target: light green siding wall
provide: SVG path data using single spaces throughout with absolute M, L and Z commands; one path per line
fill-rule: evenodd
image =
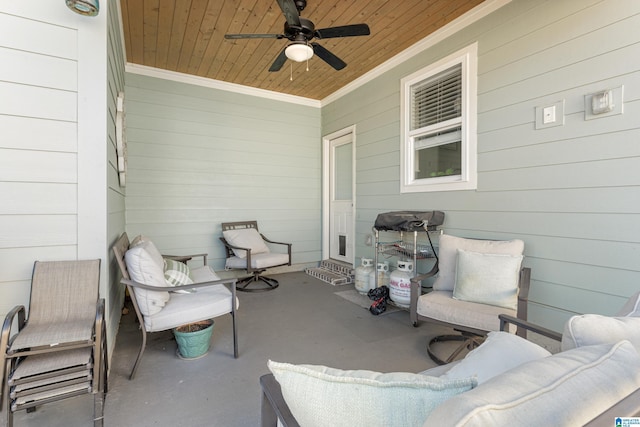
M 220 241 L 222 221 L 257 220 L 261 231 L 273 240 L 293 243 L 293 262 L 299 270 L 302 265 L 319 262 L 321 254 L 320 245 L 321 155 L 320 109 L 291 103 L 134 74 L 126 73 L 126 97 L 129 170 L 126 193 L 127 232 L 132 237 L 138 234 L 145 234 L 152 238 L 164 253 L 209 253 L 209 265 L 216 269 L 224 268 L 224 250 Z
M 537 1 L 515 0 L 504 7 L 345 96 L 322 108 L 322 134 L 327 134 L 353 124 L 357 126 L 356 159 L 357 257 L 372 255 L 372 249 L 364 244 L 377 213 L 400 209 L 443 210 L 446 214 L 444 232 L 461 236 L 496 239 L 522 238 L 526 244 L 525 265 L 532 267 L 530 319 L 557 330 L 572 313 L 615 313 L 627 297 L 639 289 L 640 275 L 640 65 L 640 1 Z M 478 46 L 478 191 L 399 194 L 400 131 L 400 79 L 407 75 L 477 40 Z M 624 85 L 624 114 L 585 121 L 584 96 L 595 91 Z M 561 100 L 565 102 L 564 126 L 535 130 L 535 108 Z

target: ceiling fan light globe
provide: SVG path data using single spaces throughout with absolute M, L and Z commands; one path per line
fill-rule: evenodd
M 305 44 L 290 44 L 285 50 L 285 54 L 287 57 L 289 59 L 296 62 L 303 62 L 309 60 L 313 55 L 313 49 L 309 46 Z

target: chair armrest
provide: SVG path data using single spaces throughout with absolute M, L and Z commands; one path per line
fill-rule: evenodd
M 171 259 L 174 260 L 185 263 L 190 260 L 197 257 L 202 257 L 203 259 L 203 265 L 207 265 L 207 260 L 208 254 L 204 253 L 202 254 L 178 255 L 168 255 L 162 254 L 163 258 Z
M 421 280 L 431 277 L 435 276 L 439 270 L 438 267 L 438 263 L 436 262 L 430 271 L 424 274 L 418 275 L 410 279 L 411 284 L 410 293 L 410 320 L 414 327 L 418 327 L 417 304 L 418 298 L 422 295 Z
M 508 323 L 514 324 L 519 328 L 523 328 L 527 330 L 547 337 L 558 341 L 562 341 L 562 334 L 557 332 L 532 323 L 528 321 L 508 315 L 504 314 L 499 314 L 500 324 L 500 330 L 505 331 Z
M 292 245 L 291 243 L 279 242 L 271 240 L 264 236 L 265 235 L 260 234 L 264 241 L 269 242 L 267 243 L 275 244 L 291 246 Z
M 285 427 L 299 427 L 299 424 L 292 415 L 288 406 L 283 398 L 280 385 L 272 374 L 267 374 L 260 377 L 260 382 L 262 390 L 261 419 L 261 427 L 275 427 L 279 425 Z M 277 423 L 279 419 L 280 424 Z
M 11 330 L 16 314 L 18 317 L 18 332 L 23 328 L 26 322 L 25 319 L 26 319 L 25 312 L 26 314 L 25 305 L 17 305 L 7 314 L 4 321 L 0 338 L 0 357 L 4 358 L 11 341 Z M 0 366 L 0 367 L 4 367 L 4 362 Z M 14 336 L 18 334 L 14 334 Z
M 137 288 L 145 289 L 155 291 L 174 291 L 184 289 L 190 289 L 215 285 L 221 284 L 225 285 L 229 285 L 235 288 L 237 280 L 236 278 L 232 278 L 224 279 L 213 281 L 202 282 L 185 285 L 173 286 L 162 287 L 143 284 L 132 280 L 121 278 L 120 283 Z

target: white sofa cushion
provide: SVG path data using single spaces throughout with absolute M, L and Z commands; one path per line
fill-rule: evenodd
M 263 253 L 268 253 L 269 249 L 257 230 L 254 228 L 247 228 L 243 229 L 226 230 L 222 232 L 225 239 L 230 245 L 244 248 L 251 249 L 251 255 Z M 246 250 L 232 249 L 235 255 L 240 258 L 246 258 Z
M 125 254 L 125 261 L 127 265 L 127 270 L 131 279 L 136 282 L 160 288 L 167 288 L 168 284 L 165 279 L 164 274 L 164 262 L 162 256 L 153 243 L 148 240 L 140 239 L 138 244 L 130 246 L 129 250 Z M 166 289 L 159 291 L 152 291 L 135 287 L 134 292 L 140 310 L 144 316 L 151 315 L 159 312 L 170 298 L 170 296 Z
M 480 304 L 453 299 L 453 291 L 438 291 L 434 290 L 418 298 L 417 307 L 417 312 L 419 315 L 449 323 L 487 331 L 499 331 L 500 327 L 499 314 L 507 314 L 513 316 L 517 315 L 516 310 L 490 305 Z M 510 325 L 509 330 L 515 330 L 514 326 Z
M 517 310 L 519 275 L 523 255 L 491 254 L 474 252 L 458 249 L 456 276 L 453 294 L 453 298 L 465 301 L 498 306 Z
M 477 377 L 479 385 L 494 377 L 526 362 L 550 356 L 550 352 L 542 347 L 516 335 L 507 332 L 493 331 L 488 334 L 484 343 L 470 352 L 458 363 L 440 377 L 447 379 Z
M 269 361 L 268 366 L 281 386 L 283 396 L 298 423 L 306 427 L 342 427 L 401 426 L 406 427 L 421 426 L 429 413 L 444 401 L 475 386 L 476 380 L 471 378 L 448 380 L 411 373 L 381 373 L 363 370 L 346 371 L 315 365 L 294 365 Z
M 254 255 L 252 251 L 251 260 L 251 268 L 256 269 L 268 268 L 269 267 L 287 264 L 289 260 L 288 254 L 274 253 L 261 253 Z M 225 268 L 228 269 L 242 269 L 247 267 L 247 259 L 235 256 L 226 259 Z
M 232 307 L 231 303 L 232 297 L 231 292 L 223 284 L 207 287 L 197 288 L 195 293 L 188 293 L 184 294 L 180 293 L 173 294 L 162 310 L 152 315 L 144 317 L 145 328 L 148 332 L 161 331 L 169 329 L 185 324 L 212 318 L 231 312 Z M 236 307 L 239 303 L 236 299 Z
M 561 348 L 563 352 L 570 349 L 589 345 L 613 343 L 623 340 L 628 340 L 640 351 L 640 317 L 611 317 L 594 314 L 585 314 L 571 317 L 565 324 L 562 339 Z
M 522 255 L 524 250 L 524 243 L 522 240 L 496 241 L 469 239 L 457 237 L 449 235 L 442 235 L 439 240 L 438 259 L 438 263 L 439 271 L 433 285 L 433 290 L 442 290 L 453 291 L 455 283 L 455 276 L 457 264 L 457 250 L 460 249 L 473 252 L 497 254 Z
M 434 410 L 424 423 L 424 427 L 439 426 L 536 426 L 575 426 L 584 424 L 640 387 L 640 356 L 628 340 L 617 343 L 583 347 L 556 354 L 552 356 L 526 363 L 495 377 L 472 390 L 451 398 Z

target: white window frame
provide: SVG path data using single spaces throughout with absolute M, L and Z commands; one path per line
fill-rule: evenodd
M 477 189 L 477 43 L 474 43 L 406 77 L 401 80 L 401 163 L 400 167 L 401 175 L 401 193 L 465 190 Z M 461 174 L 429 178 L 415 179 L 414 171 L 415 167 L 415 138 L 420 135 L 410 130 L 411 104 L 411 87 L 415 84 L 428 79 L 458 64 L 462 66 L 462 111 L 461 124 L 462 128 L 461 151 Z M 439 124 L 446 126 L 446 121 Z

